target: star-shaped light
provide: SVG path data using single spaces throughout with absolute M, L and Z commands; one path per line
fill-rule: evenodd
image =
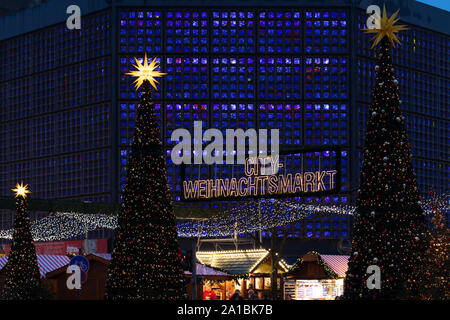
M 16 193 L 15 197 L 23 196 L 21 197 L 26 198 L 26 194 L 32 192 L 27 189 L 28 185 L 23 186 L 23 182 L 20 183 L 22 184 L 17 183 L 16 188 L 11 190 L 14 191 Z
M 160 83 L 154 79 L 157 77 L 161 77 L 162 75 L 166 75 L 166 73 L 161 73 L 160 71 L 156 71 L 156 68 L 159 68 L 155 57 L 149 65 L 147 60 L 147 56 L 145 53 L 144 64 L 141 64 L 137 58 L 135 58 L 136 64 L 132 66 L 138 69 L 125 74 L 138 78 L 134 82 L 137 90 L 142 84 L 147 79 L 153 87 L 157 90 L 156 83 Z
M 395 19 L 399 11 L 398 9 L 389 19 L 386 13 L 386 9 L 383 5 L 383 13 L 381 18 L 378 14 L 379 13 L 375 13 L 376 18 L 379 22 L 379 28 L 367 29 L 361 29 L 367 33 L 371 33 L 375 34 L 371 40 L 376 39 L 372 45 L 371 49 L 376 45 L 386 36 L 394 47 L 396 46 L 396 42 L 400 44 L 400 42 L 396 34 L 400 31 L 409 29 L 404 25 L 395 25 L 399 18 Z

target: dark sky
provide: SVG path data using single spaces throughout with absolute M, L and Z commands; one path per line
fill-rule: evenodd
M 34 6 L 40 3 L 52 1 L 50 0 L 0 0 L 0 16 L 7 15 L 19 10 Z M 450 11 L 450 0 L 419 0 L 419 2 L 425 3 L 445 10 Z M 411 0 L 409 1 L 415 1 Z
M 7 15 L 12 13 L 16 11 L 37 5 L 40 3 L 48 2 L 50 0 L 1 0 L 0 3 L 0 16 Z

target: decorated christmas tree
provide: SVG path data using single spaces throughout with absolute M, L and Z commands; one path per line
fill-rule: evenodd
M 164 74 L 156 70 L 158 66 L 155 59 L 149 65 L 146 56 L 142 65 L 136 58 L 136 71 L 131 71 L 130 75 L 137 77 L 136 84 L 137 89 L 142 85 L 140 101 L 137 111 L 136 125 L 127 170 L 127 179 L 118 220 L 119 223 L 107 279 L 105 299 L 128 299 L 133 300 L 156 299 L 180 299 L 185 298 L 184 272 L 182 266 L 182 257 L 177 240 L 177 235 L 174 211 L 169 192 L 165 165 L 166 161 L 159 134 L 159 129 L 152 103 L 151 94 L 151 84 L 156 90 L 155 77 L 159 77 Z
M 380 44 L 377 57 L 376 76 L 376 83 L 372 93 L 373 102 L 370 109 L 363 152 L 363 158 L 352 242 L 352 251 L 349 261 L 344 293 L 346 299 L 414 299 L 420 297 L 419 284 L 424 281 L 418 267 L 425 262 L 425 252 L 428 247 L 426 219 L 422 208 L 415 174 L 413 170 L 411 150 L 406 131 L 405 117 L 401 114 L 398 81 L 395 77 L 391 59 L 391 50 L 399 40 L 396 35 L 397 31 L 406 30 L 404 26 L 395 25 L 398 11 L 388 18 L 384 7 L 382 18 L 378 16 L 379 26 L 375 29 L 364 29 L 369 33 L 375 33 L 373 46 Z M 380 268 L 380 288 L 368 288 L 367 281 L 372 272 L 366 275 L 367 269 L 371 264 Z
M 426 253 L 427 260 L 423 267 L 423 271 L 426 275 L 427 281 L 423 283 L 423 295 L 424 299 L 443 300 L 450 300 L 450 231 L 446 225 L 445 216 L 445 210 L 448 210 L 448 197 L 439 197 L 432 191 L 430 192 L 431 200 L 429 206 L 431 211 L 430 238 L 430 246 Z
M 40 274 L 38 266 L 36 252 L 32 236 L 29 215 L 27 206 L 26 195 L 31 192 L 22 183 L 16 185 L 16 188 L 12 190 L 16 193 L 16 214 L 14 224 L 14 230 L 12 244 L 8 257 L 8 261 L 6 265 L 6 274 L 4 292 L 4 298 L 14 300 L 28 300 L 40 298 L 39 293 L 42 286 L 40 278 Z

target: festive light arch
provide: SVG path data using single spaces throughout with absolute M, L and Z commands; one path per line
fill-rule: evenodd
M 178 237 L 230 237 L 237 233 L 249 233 L 284 225 L 301 220 L 307 216 L 313 214 L 336 215 L 353 215 L 355 211 L 355 206 L 335 206 L 316 204 L 301 204 L 285 200 L 271 200 L 260 201 L 261 209 L 261 214 L 258 213 L 258 201 L 247 201 L 238 207 L 218 213 L 209 218 L 201 219 L 182 219 L 186 221 L 178 222 Z M 88 214 L 72 212 L 57 212 L 44 218 L 32 222 L 32 233 L 34 241 L 54 241 L 73 238 L 98 229 L 116 229 L 118 224 L 116 216 L 101 214 Z M 437 209 L 446 212 L 450 212 L 449 195 L 441 195 L 436 198 L 423 201 L 422 205 L 426 214 L 433 214 Z M 12 239 L 13 229 L 0 230 L 0 238 Z

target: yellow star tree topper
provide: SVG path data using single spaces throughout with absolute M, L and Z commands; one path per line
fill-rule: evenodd
M 156 77 L 160 77 L 168 73 L 162 73 L 156 70 L 159 66 L 155 57 L 149 65 L 147 59 L 147 54 L 145 54 L 144 62 L 142 65 L 137 58 L 135 58 L 136 64 L 132 65 L 137 69 L 125 74 L 138 78 L 134 81 L 136 88 L 136 90 L 142 85 L 145 80 L 148 80 L 153 87 L 157 90 L 156 83 L 160 83 L 154 79 Z
M 20 183 L 22 184 L 17 183 L 16 188 L 11 190 L 14 191 L 16 193 L 15 197 L 23 196 L 21 197 L 26 198 L 27 195 L 25 194 L 30 193 L 32 192 L 27 189 L 28 185 L 23 186 L 23 182 Z
M 400 41 L 395 33 L 397 33 L 400 31 L 409 29 L 404 25 L 395 25 L 399 18 L 395 19 L 399 11 L 398 9 L 389 19 L 386 12 L 385 4 L 383 7 L 383 13 L 381 18 L 378 13 L 375 13 L 375 18 L 379 23 L 378 28 L 368 29 L 361 29 L 365 32 L 375 34 L 371 40 L 376 39 L 372 45 L 371 49 L 380 42 L 384 37 L 388 38 L 392 46 L 395 47 L 396 43 L 400 43 Z

